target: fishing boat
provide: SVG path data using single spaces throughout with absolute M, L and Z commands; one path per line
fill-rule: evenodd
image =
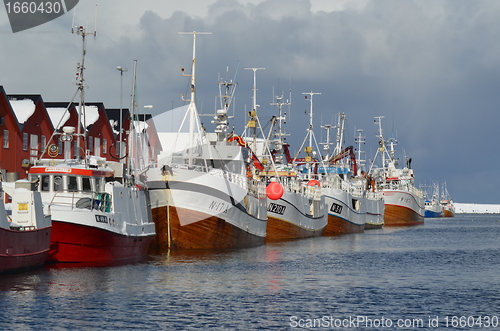
M 429 190 L 425 190 L 426 194 L 426 197 L 424 202 L 425 206 L 425 215 L 424 213 L 425 218 L 432 218 L 441 217 L 443 213 L 443 208 L 441 204 L 439 190 L 439 185 L 436 183 L 434 183 L 433 186 L 429 187 Z
M 355 178 L 364 185 L 363 195 L 366 199 L 366 209 L 365 230 L 376 229 L 382 228 L 384 224 L 384 201 L 382 193 L 376 190 L 375 189 L 375 180 L 364 169 L 366 166 L 366 162 L 364 156 L 365 153 L 362 146 L 366 141 L 362 133 L 363 129 L 357 129 L 358 134 L 355 138 L 357 146 L 357 151 L 356 162 L 359 169 L 361 168 L 360 175 Z
M 15 272 L 42 266 L 45 262 L 49 252 L 51 232 L 51 216 L 44 213 L 40 194 L 32 189 L 32 183 L 26 180 L 19 180 L 14 182 L 0 182 L 0 191 L 2 200 L 0 203 L 0 273 Z M 8 201 L 7 205 L 4 201 Z
M 383 193 L 385 207 L 384 214 L 384 226 L 391 226 L 416 225 L 424 223 L 424 213 L 425 209 L 423 192 L 414 186 L 414 172 L 411 168 L 411 159 L 408 160 L 403 168 L 399 168 L 398 162 L 395 156 L 395 151 L 396 139 L 392 138 L 387 141 L 384 140 L 381 119 L 384 117 L 376 117 L 375 124 L 379 125 L 379 145 L 369 173 L 375 178 L 375 189 Z M 379 168 L 374 168 L 374 164 L 378 156 L 380 156 L 382 166 Z
M 41 196 L 46 212 L 52 215 L 52 232 L 48 262 L 67 263 L 76 263 L 94 265 L 133 262 L 146 258 L 149 246 L 155 234 L 149 206 L 147 191 L 135 182 L 129 168 L 122 172 L 123 163 L 108 161 L 101 157 L 91 155 L 88 151 L 87 126 L 85 122 L 84 79 L 85 37 L 87 33 L 84 27 L 79 27 L 77 33 L 83 37 L 82 62 L 78 66 L 77 85 L 80 96 L 77 127 L 65 126 L 61 131 L 58 127 L 52 136 L 44 153 L 29 170 L 29 181 L 38 183 L 37 189 Z M 56 135 L 64 144 L 63 158 L 57 158 L 59 154 L 58 144 L 50 143 Z M 70 151 L 73 144 L 77 153 L 72 160 Z M 45 152 L 49 155 L 44 160 Z
M 187 105 L 153 118 L 163 147 L 163 154 L 159 156 L 157 166 L 149 169 L 147 173 L 148 179 L 147 184 L 151 194 L 151 206 L 157 234 L 153 248 L 160 249 L 171 248 L 188 249 L 240 248 L 263 244 L 266 234 L 267 217 L 266 208 L 266 184 L 252 175 L 254 165 L 251 152 L 238 138 L 229 135 L 228 114 L 235 82 L 226 82 L 221 84 L 221 106 L 214 116 L 215 132 L 208 134 L 202 127 L 195 102 L 196 82 L 196 36 L 201 32 L 193 32 L 193 58 L 190 78 L 190 87 L 191 95 Z M 181 123 L 172 133 L 162 129 L 162 123 L 173 123 L 169 116 L 174 116 L 176 112 L 181 114 Z
M 331 125 L 323 125 L 327 133 L 326 143 L 323 143 L 324 147 L 324 151 L 323 160 L 327 167 L 320 167 L 319 172 L 325 174 L 326 180 L 323 188 L 323 192 L 328 208 L 328 223 L 324 234 L 329 236 L 363 232 L 365 227 L 366 221 L 367 205 L 365 195 L 365 184 L 363 179 L 357 176 L 357 165 L 353 147 L 349 146 L 344 149 L 342 145 L 346 117 L 344 113 L 339 113 L 338 118 L 336 140 L 336 145 L 332 154 L 330 151 L 330 129 L 334 127 Z M 347 158 L 350 162 L 345 162 Z
M 368 185 L 365 192 L 366 196 L 367 209 L 365 225 L 365 230 L 376 229 L 381 229 L 384 225 L 384 216 L 385 206 L 383 197 L 382 193 L 371 189 L 371 185 Z M 367 182 L 371 181 L 371 178 L 367 178 Z
M 451 198 L 446 186 L 446 183 L 443 183 L 442 189 L 441 192 L 442 195 L 440 201 L 442 208 L 443 212 L 442 216 L 445 217 L 454 217 L 455 215 L 455 209 L 453 200 Z
M 326 207 L 320 183 L 316 175 L 311 172 L 300 174 L 296 166 L 297 164 L 306 172 L 311 169 L 312 160 L 302 161 L 296 158 L 294 163 L 290 156 L 288 145 L 285 141 L 287 134 L 284 130 L 283 125 L 286 119 L 286 115 L 283 111 L 283 106 L 289 106 L 290 102 L 283 102 L 283 96 L 276 96 L 276 102 L 271 104 L 277 106 L 279 112 L 278 116 L 273 117 L 271 128 L 267 137 L 259 140 L 255 139 L 255 133 L 247 137 L 247 142 L 259 157 L 264 165 L 258 174 L 266 183 L 269 191 L 267 201 L 267 227 L 266 242 L 321 236 L 327 224 Z M 257 124 L 262 132 L 257 114 L 255 68 L 254 68 L 253 108 L 251 112 L 251 117 L 246 128 L 255 131 Z M 276 124 L 277 126 L 273 139 L 269 139 Z

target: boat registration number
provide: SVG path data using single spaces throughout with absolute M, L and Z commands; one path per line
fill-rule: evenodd
M 333 203 L 330 209 L 330 211 L 335 212 L 333 213 L 341 214 L 342 212 L 343 207 L 341 205 L 334 203 Z
M 107 216 L 101 215 L 95 215 L 96 221 L 97 222 L 104 223 L 108 223 L 108 221 Z
M 286 206 L 280 205 L 274 203 L 270 203 L 267 209 L 267 211 L 278 214 L 283 215 L 286 209 Z

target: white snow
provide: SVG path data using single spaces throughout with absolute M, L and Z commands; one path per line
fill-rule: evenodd
M 472 213 L 485 214 L 483 213 L 490 214 L 495 214 L 500 213 L 500 204 L 487 204 L 465 203 L 456 203 L 455 201 L 454 205 L 456 214 L 457 213 Z
M 47 111 L 53 126 L 56 129 L 58 129 L 65 124 L 65 123 L 69 118 L 70 117 L 69 112 L 65 112 L 66 108 L 59 107 L 56 107 L 52 108 L 47 108 Z M 58 125 L 59 123 L 59 127 L 55 127 Z
M 9 101 L 14 112 L 17 118 L 19 123 L 25 123 L 34 112 L 35 110 L 35 105 L 32 99 L 24 99 L 22 100 L 9 100 Z
M 84 127 L 88 127 L 93 124 L 98 120 L 99 116 L 98 108 L 97 106 L 93 106 L 85 105 L 84 110 L 84 114 L 85 116 L 82 115 L 81 120 L 81 122 Z M 78 106 L 77 109 L 78 111 Z

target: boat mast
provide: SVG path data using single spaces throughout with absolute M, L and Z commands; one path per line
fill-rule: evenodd
M 309 126 L 307 130 L 307 133 L 299 149 L 292 162 L 295 163 L 299 154 L 308 137 L 309 139 L 309 146 L 304 147 L 304 152 L 308 155 L 305 157 L 305 161 L 309 170 L 308 175 L 309 179 L 313 178 L 311 172 L 312 174 L 311 168 L 312 170 L 313 154 L 313 141 L 316 142 L 314 135 L 313 128 L 313 96 L 322 94 L 320 93 L 315 93 L 311 91 L 307 93 L 301 93 L 305 95 L 305 99 L 310 102 L 310 106 L 309 119 L 310 119 Z M 310 98 L 307 97 L 309 94 Z M 320 161 L 323 163 L 323 160 Z M 324 168 L 324 163 L 323 166 Z
M 378 116 L 380 117 L 375 117 L 375 124 L 378 125 L 379 129 L 379 134 L 375 136 L 379 138 L 379 147 L 377 151 L 377 153 L 379 152 L 381 153 L 382 165 L 380 165 L 384 168 L 386 167 L 385 156 L 385 142 L 383 136 L 382 121 L 381 121 L 384 116 Z
M 250 119 L 248 122 L 247 127 L 252 129 L 253 145 L 253 150 L 257 152 L 257 126 L 259 125 L 258 121 L 257 108 L 261 106 L 257 104 L 257 95 L 256 78 L 256 74 L 257 70 L 265 70 L 265 68 L 243 68 L 246 70 L 253 70 L 253 89 L 252 106 L 252 110 L 249 114 Z
M 365 138 L 366 137 L 362 135 L 363 130 L 362 129 L 358 129 L 357 132 L 358 132 L 358 136 L 355 137 L 355 142 L 356 142 L 358 146 L 357 150 L 358 156 L 357 154 L 356 160 L 360 167 L 360 168 L 364 168 L 366 160 L 361 156 L 366 152 L 362 150 L 361 145 L 365 143 L 366 142 Z
M 330 135 L 330 130 L 335 127 L 334 126 L 330 124 L 324 124 L 326 125 L 322 125 L 321 128 L 325 129 L 326 133 L 326 142 L 322 143 L 320 143 L 320 145 L 324 145 L 323 148 L 325 154 L 324 155 L 322 159 L 324 160 L 328 160 L 330 157 L 330 145 L 332 145 Z
M 95 39 L 96 32 L 87 32 L 84 26 L 80 26 L 76 28 L 76 33 L 72 28 L 72 32 L 82 37 L 82 53 L 81 62 L 77 63 L 76 84 L 80 95 L 78 111 L 77 138 L 77 142 L 76 146 L 75 157 L 80 155 L 81 145 L 81 137 L 83 137 L 86 142 L 86 123 L 84 111 L 85 106 L 84 103 L 85 93 L 84 74 L 85 66 L 86 44 L 86 35 L 93 34 Z M 82 115 L 84 116 L 83 121 L 83 126 L 85 131 L 83 134 L 81 133 L 82 119 Z
M 336 146 L 334 150 L 334 155 L 337 155 L 341 153 L 342 149 L 343 134 L 345 130 L 345 122 L 346 116 L 343 112 L 338 114 L 338 119 L 336 139 Z
M 84 101 L 85 90 L 84 79 L 85 62 L 86 48 L 86 35 L 93 35 L 95 41 L 96 35 L 97 13 L 98 7 L 96 4 L 96 9 L 94 23 L 94 32 L 87 32 L 84 26 L 80 26 L 76 27 L 76 32 L 73 25 L 71 32 L 81 36 L 82 38 L 82 56 L 81 63 L 77 63 L 76 83 L 80 96 L 78 112 L 77 137 L 77 144 L 76 146 L 75 157 L 80 154 L 81 145 L 80 142 L 82 135 L 86 142 L 86 132 L 87 134 L 86 121 L 84 111 L 85 106 Z M 84 134 L 81 133 L 81 128 L 82 124 L 81 119 L 82 114 L 84 116 L 83 120 Z M 85 164 L 87 161 L 85 157 Z
M 228 112 L 231 105 L 237 84 L 238 83 L 232 80 L 228 81 L 227 76 L 228 67 L 226 70 L 226 80 L 222 81 L 220 77 L 218 82 L 219 88 L 220 108 L 216 110 L 216 114 L 214 115 L 212 123 L 216 125 L 215 133 L 217 134 L 217 141 L 227 143 L 228 135 L 228 119 L 233 117 L 232 116 L 228 116 Z
M 307 130 L 308 133 L 307 134 L 309 137 L 309 146 L 312 150 L 313 142 L 313 95 L 321 95 L 321 93 L 315 93 L 311 91 L 312 92 L 306 93 L 301 93 L 304 94 L 306 99 L 310 102 L 310 107 L 309 118 L 310 120 L 309 127 Z M 307 95 L 311 96 L 309 97 L 311 98 L 307 98 Z
M 192 32 L 178 32 L 178 34 L 193 34 L 193 49 L 192 70 L 190 75 L 184 73 L 184 68 L 182 68 L 183 75 L 191 78 L 190 90 L 191 92 L 189 100 L 183 99 L 184 101 L 188 101 L 191 103 L 188 108 L 189 116 L 189 142 L 188 153 L 189 165 L 192 165 L 192 149 L 194 133 L 194 129 L 196 117 L 195 95 L 196 87 L 196 34 L 213 34 L 210 32 L 198 32 L 194 31 Z
M 283 129 L 283 124 L 286 120 L 286 113 L 283 113 L 282 106 L 290 106 L 291 102 L 288 100 L 285 102 L 281 101 L 284 99 L 283 94 L 280 96 L 276 96 L 276 102 L 269 104 L 273 106 L 277 106 L 279 111 L 278 116 L 275 120 L 277 121 L 278 125 L 278 133 L 274 134 L 277 138 L 274 143 L 276 151 L 275 160 L 276 158 L 276 163 L 285 164 L 285 153 L 284 149 L 285 141 L 284 141 L 286 136 L 289 136 L 289 134 L 285 133 Z
M 130 117 L 130 122 L 128 142 L 127 173 L 129 177 L 132 173 L 131 166 L 132 158 L 134 158 L 134 162 L 137 163 L 138 160 L 135 159 L 138 153 L 137 134 L 135 127 L 135 121 L 138 121 L 138 115 L 135 113 L 137 112 L 136 87 L 137 60 L 134 60 L 133 69 L 133 80 L 131 98 L 131 103 L 129 115 Z M 134 168 L 137 169 L 138 165 L 135 163 Z M 131 133 L 133 135 L 131 138 Z

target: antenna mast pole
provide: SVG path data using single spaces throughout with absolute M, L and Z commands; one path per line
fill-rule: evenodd
M 191 75 L 184 74 L 184 68 L 182 68 L 183 74 L 185 76 L 190 76 L 191 78 L 190 90 L 191 92 L 190 100 L 184 100 L 190 102 L 189 109 L 189 144 L 188 153 L 189 165 L 192 165 L 192 151 L 194 131 L 195 119 L 195 114 L 196 110 L 195 103 L 196 79 L 196 34 L 203 34 L 208 35 L 213 33 L 209 32 L 198 32 L 194 31 L 192 32 L 178 32 L 178 34 L 193 34 L 193 51 L 192 68 Z
M 305 93 L 301 93 L 307 96 L 304 97 L 310 102 L 310 112 L 309 114 L 310 122 L 308 130 L 309 140 L 309 146 L 313 147 L 313 135 L 312 137 L 313 131 L 313 95 L 321 95 L 321 93 L 315 93 L 311 91 L 312 92 Z M 307 95 L 311 96 L 310 97 L 308 100 Z
M 84 84 L 85 57 L 86 53 L 86 35 L 93 34 L 95 39 L 96 32 L 86 32 L 85 26 L 78 26 L 76 32 L 72 28 L 72 33 L 76 33 L 77 35 L 81 35 L 82 39 L 82 55 L 81 62 L 77 64 L 77 68 L 78 72 L 76 74 L 77 76 L 76 83 L 80 96 L 78 112 L 77 139 L 77 144 L 76 148 L 77 152 L 75 154 L 79 155 L 81 147 L 81 136 L 86 134 L 87 132 L 81 133 L 81 128 L 82 124 L 81 119 L 82 113 L 84 117 L 84 122 L 83 124 L 85 132 L 86 130 L 85 115 L 83 114 L 84 104 L 85 85 Z
M 255 124 L 253 127 L 254 147 L 255 149 L 256 147 L 257 125 L 258 116 L 257 115 L 257 109 L 260 105 L 257 105 L 257 93 L 256 78 L 256 74 L 257 70 L 265 70 L 265 68 L 243 68 L 246 70 L 253 70 L 253 93 L 252 110 L 249 115 L 250 115 L 252 122 L 253 120 Z

